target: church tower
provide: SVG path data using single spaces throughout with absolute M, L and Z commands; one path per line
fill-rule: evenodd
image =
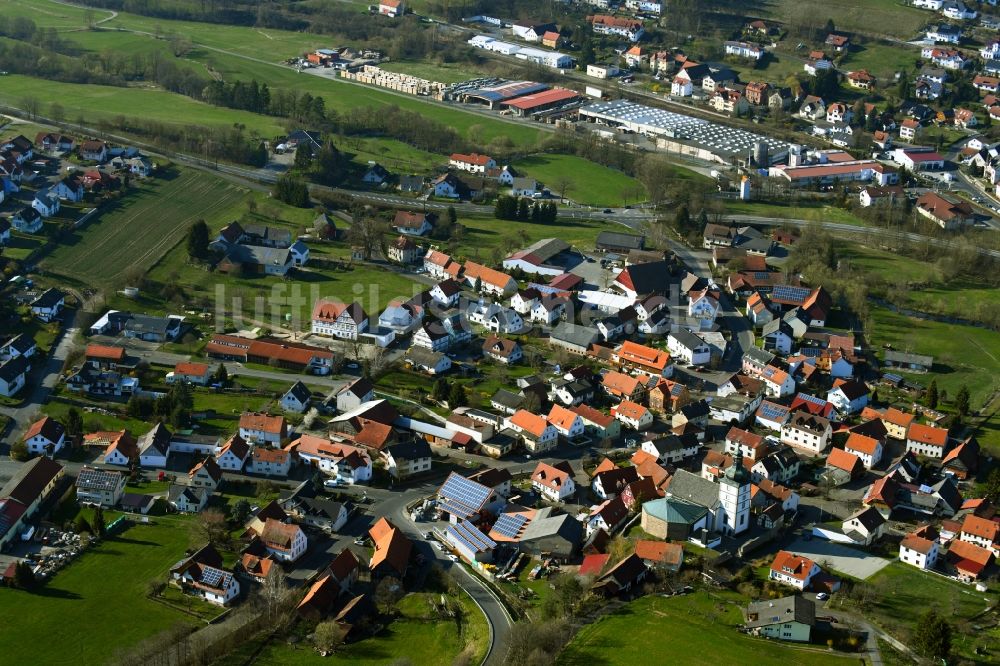
M 726 471 L 721 479 L 719 493 L 719 500 L 725 512 L 725 532 L 730 535 L 742 533 L 749 527 L 751 495 L 751 479 L 749 471 L 744 467 L 742 451 L 738 450 L 735 455 L 732 466 Z

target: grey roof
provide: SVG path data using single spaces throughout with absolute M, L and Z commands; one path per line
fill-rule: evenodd
M 680 408 L 679 412 L 689 419 L 693 419 L 710 416 L 710 405 L 703 399 L 688 403 Z
M 172 436 L 169 430 L 164 426 L 162 422 L 158 422 L 152 429 L 140 437 L 137 442 L 137 448 L 140 455 L 166 455 L 169 448 L 169 443 Z
M 744 358 L 763 365 L 768 365 L 775 359 L 775 355 L 762 349 L 755 347 L 750 347 L 744 354 Z
M 388 446 L 385 450 L 387 454 L 392 456 L 396 460 L 414 460 L 431 457 L 432 453 L 429 444 L 423 440 L 416 439 L 410 441 Z
M 568 514 L 551 515 L 552 507 L 547 507 L 536 512 L 535 516 L 523 530 L 520 541 L 525 541 L 559 535 L 573 543 L 579 543 L 582 539 L 582 526 L 580 522 Z
M 797 595 L 777 599 L 760 601 L 749 604 L 745 612 L 747 618 L 746 627 L 755 628 L 792 621 L 811 626 L 815 625 L 815 603 L 811 600 Z
M 550 338 L 556 340 L 572 345 L 586 348 L 600 337 L 597 330 L 593 328 L 574 324 L 567 322 L 561 322 L 551 331 Z
M 421 347 L 410 347 L 405 354 L 405 360 L 406 360 L 416 365 L 431 368 L 435 367 L 442 358 L 446 356 L 444 353 L 432 351 Z
M 707 346 L 704 340 L 689 330 L 681 327 L 670 333 L 670 337 L 674 339 L 680 344 L 687 348 L 692 350 L 703 346 Z
M 27 371 L 28 365 L 26 359 L 22 356 L 17 356 L 0 365 L 0 378 L 9 383 L 16 379 L 18 376 L 22 375 Z
M 703 507 L 709 508 L 719 504 L 719 486 L 715 483 L 685 470 L 677 470 L 666 489 L 667 495 L 676 498 L 685 500 Z
M 176 325 L 177 320 L 166 317 L 156 316 L 144 314 L 135 314 L 125 323 L 125 330 L 137 333 L 152 333 L 165 336 L 168 330 Z
M 519 408 L 525 403 L 525 397 L 512 392 L 506 389 L 500 388 L 491 398 L 491 402 L 494 402 L 508 408 L 515 409 Z
M 876 529 L 880 526 L 886 523 L 886 519 L 881 515 L 878 510 L 873 507 L 865 507 L 850 516 L 844 520 L 844 524 L 856 519 L 870 532 Z
M 31 302 L 31 307 L 36 308 L 52 308 L 65 298 L 65 294 L 61 291 L 54 288 L 48 289 Z
M 296 381 L 286 393 L 285 395 L 291 394 L 302 404 L 306 404 L 312 395 L 310 390 L 300 381 Z
M 597 237 L 595 245 L 599 248 L 625 250 L 638 250 L 644 248 L 645 236 L 619 232 L 605 231 L 601 231 Z
M 912 364 L 930 367 L 933 365 L 933 357 L 931 356 L 906 353 L 894 351 L 886 351 L 884 355 L 885 361 L 897 364 Z
M 289 263 L 290 249 L 250 245 L 232 245 L 228 250 L 226 256 L 233 263 L 252 263 L 262 265 L 270 265 L 281 266 Z
M 645 502 L 642 506 L 642 512 L 669 523 L 682 523 L 691 526 L 707 514 L 707 508 L 699 504 L 676 498 L 661 498 Z
M 789 323 L 783 319 L 774 319 L 762 326 L 762 336 L 765 337 L 780 332 L 785 334 L 790 338 L 794 337 L 793 332 Z
M 527 177 L 514 177 L 512 185 L 513 188 L 519 190 L 525 190 L 529 189 L 533 190 L 537 189 L 537 182 L 535 179 Z
M 25 333 L 22 333 L 17 335 L 2 346 L 4 346 L 16 351 L 21 355 L 36 346 L 34 338 L 30 335 Z
M 168 488 L 168 503 L 176 503 L 183 495 L 189 503 L 200 504 L 208 494 L 209 491 L 205 488 L 173 484 Z

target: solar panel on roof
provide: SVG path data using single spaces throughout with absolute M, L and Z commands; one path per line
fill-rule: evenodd
M 493 530 L 498 534 L 507 538 L 515 539 L 527 520 L 527 516 L 520 514 L 502 514 L 494 525 Z
M 785 415 L 788 409 L 783 406 L 770 403 L 765 403 L 760 406 L 759 412 L 762 417 L 770 419 L 778 418 Z
M 882 377 L 886 380 L 895 383 L 899 383 L 903 381 L 903 377 L 899 375 L 891 373 L 885 373 Z
M 481 510 L 488 500 L 492 493 L 492 489 L 453 472 L 444 483 L 438 493 L 443 504 L 452 506 L 457 509 L 463 509 L 454 513 L 459 516 L 466 517 Z
M 810 289 L 788 285 L 778 285 L 773 288 L 772 293 L 772 298 L 777 300 L 798 301 L 803 301 L 810 295 Z
M 210 567 L 202 568 L 201 582 L 212 587 L 219 587 L 220 582 L 227 572 Z
M 814 404 L 821 407 L 826 407 L 827 401 L 817 397 L 808 394 L 802 393 L 797 394 L 797 399 Z

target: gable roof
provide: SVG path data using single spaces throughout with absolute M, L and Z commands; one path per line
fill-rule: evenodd
M 910 425 L 906 439 L 931 446 L 939 447 L 943 447 L 947 444 L 948 438 L 948 430 L 933 426 L 915 423 Z

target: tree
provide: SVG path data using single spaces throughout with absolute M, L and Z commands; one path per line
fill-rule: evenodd
M 206 223 L 203 219 L 199 219 L 189 229 L 187 241 L 187 251 L 189 256 L 196 258 L 203 258 L 208 255 L 209 237 L 209 229 Z
M 106 524 L 103 513 L 103 508 L 99 504 L 95 509 L 91 524 L 94 535 L 103 538 L 106 533 Z
M 293 164 L 295 168 L 303 171 L 307 171 L 311 168 L 313 159 L 310 148 L 306 144 L 302 144 L 297 147 L 295 152 Z
M 458 219 L 457 212 L 454 206 L 449 206 L 447 210 L 447 219 L 450 225 L 455 225 Z
M 214 546 L 222 546 L 227 544 L 229 540 L 228 528 L 225 516 L 219 509 L 210 508 L 205 510 L 200 513 L 197 520 L 194 524 L 193 528 L 196 539 L 199 543 L 206 542 Z
M 955 408 L 959 415 L 963 417 L 967 416 L 970 408 L 969 403 L 970 395 L 967 386 L 963 385 L 956 395 L 954 402 Z
M 274 566 L 269 570 L 268 574 L 260 588 L 261 597 L 264 602 L 266 615 L 270 621 L 276 618 L 281 608 L 282 603 L 289 593 L 284 571 L 279 567 Z
M 28 448 L 25 442 L 19 439 L 10 445 L 10 456 L 14 461 L 24 462 L 28 460 L 30 455 Z
M 313 491 L 317 494 L 322 494 L 324 490 L 324 482 L 322 477 L 317 470 L 312 476 L 311 479 L 312 487 Z
M 951 639 L 952 629 L 945 617 L 939 615 L 935 610 L 931 609 L 922 615 L 917 624 L 914 641 L 917 651 L 924 656 L 934 660 L 943 661 L 949 657 L 951 650 Z
M 35 576 L 29 564 L 22 560 L 17 563 L 15 567 L 13 582 L 14 586 L 20 589 L 25 590 L 31 589 L 34 585 L 36 581 Z
M 275 189 L 275 196 L 278 200 L 293 206 L 306 208 L 309 204 L 309 193 L 306 184 L 302 179 L 289 174 L 285 174 L 278 179 Z
M 92 528 L 90 524 L 82 514 L 77 516 L 77 518 L 74 524 L 74 530 L 77 534 L 88 533 L 92 532 Z
M 334 620 L 329 620 L 319 623 L 316 627 L 313 636 L 313 641 L 316 648 L 321 654 L 325 655 L 335 650 L 335 648 L 342 644 L 346 636 L 346 630 Z
M 391 576 L 387 576 L 380 581 L 377 586 L 374 593 L 374 601 L 382 613 L 387 615 L 392 613 L 404 593 L 402 584 L 400 580 Z
M 250 515 L 251 511 L 251 504 L 245 499 L 239 499 L 233 506 L 231 510 L 231 517 L 233 522 L 238 525 L 244 524 Z
M 229 382 L 229 378 L 228 371 L 225 364 L 220 364 L 213 377 L 215 383 L 219 384 L 222 387 L 226 387 Z
M 456 382 L 451 385 L 448 396 L 448 406 L 453 409 L 467 404 L 467 396 L 464 386 Z
M 938 388 L 936 379 L 932 379 L 927 389 L 925 397 L 925 402 L 928 407 L 932 409 L 937 409 L 939 398 Z
M 449 395 L 449 387 L 447 382 L 443 378 L 439 378 L 433 385 L 432 394 L 433 399 L 438 402 L 442 402 L 447 400 Z
M 1000 500 L 1000 467 L 994 467 L 988 475 L 985 486 L 985 497 L 993 502 Z
M 82 416 L 79 410 L 75 407 L 71 407 L 68 411 L 65 421 L 65 429 L 67 434 L 74 437 L 79 436 L 83 433 L 84 426 Z

